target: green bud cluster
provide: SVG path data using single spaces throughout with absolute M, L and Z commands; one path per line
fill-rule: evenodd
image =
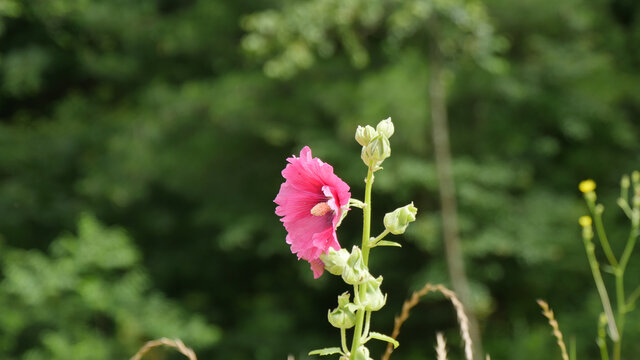
M 375 129 L 368 125 L 364 127 L 358 126 L 355 136 L 356 141 L 362 146 L 361 158 L 366 165 L 375 171 L 381 169 L 382 162 L 391 155 L 391 148 L 389 138 L 394 134 L 394 126 L 390 118 L 387 118 L 379 123 Z

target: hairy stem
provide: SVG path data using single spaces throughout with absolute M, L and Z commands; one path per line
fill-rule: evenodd
M 374 178 L 372 169 L 370 167 L 367 174 L 365 192 L 365 201 L 364 199 L 365 206 L 363 210 L 363 225 L 362 248 L 363 261 L 365 266 L 368 266 L 368 261 L 370 249 L 369 245 L 371 216 L 371 198 L 372 186 Z M 350 355 L 350 360 L 354 360 L 356 350 L 361 344 L 363 325 L 366 311 L 362 308 L 357 311 L 356 317 L 356 321 Z M 363 297 L 365 293 L 363 286 L 365 285 L 359 285 L 360 290 L 357 296 Z

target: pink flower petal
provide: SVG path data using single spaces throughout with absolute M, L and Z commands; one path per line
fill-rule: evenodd
M 337 240 L 336 227 L 344 211 L 348 210 L 347 206 L 350 198 L 349 186 L 333 173 L 333 167 L 317 158 L 313 158 L 310 148 L 306 146 L 300 151 L 300 157 L 293 156 L 287 159 L 288 163 L 282 172 L 285 182 L 281 185 L 280 190 L 274 201 L 278 205 L 275 212 L 281 219 L 287 232 L 286 242 L 290 245 L 292 253 L 297 254 L 298 258 L 306 260 L 310 263 L 315 278 L 321 276 L 324 270 L 324 265 L 318 256 L 327 252 L 329 248 L 340 249 L 341 247 Z M 311 214 L 311 209 L 318 204 L 325 201 L 332 210 L 321 216 L 315 216 Z

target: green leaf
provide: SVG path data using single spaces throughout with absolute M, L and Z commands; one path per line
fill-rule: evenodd
M 330 355 L 338 353 L 343 354 L 340 348 L 338 347 L 331 347 L 327 348 L 319 349 L 311 351 L 308 355 L 318 355 L 323 356 Z
M 379 340 L 388 342 L 393 344 L 394 345 L 394 349 L 398 347 L 399 346 L 399 342 L 391 337 L 380 333 L 375 332 L 371 332 L 369 336 L 371 338 L 373 338 Z
M 388 246 L 397 247 L 401 247 L 403 246 L 399 243 L 393 241 L 381 240 L 375 244 L 376 248 L 378 246 Z

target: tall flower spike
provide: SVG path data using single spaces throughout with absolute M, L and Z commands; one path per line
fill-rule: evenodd
M 337 240 L 336 229 L 343 213 L 348 210 L 348 205 L 351 194 L 349 186 L 333 173 L 333 167 L 312 156 L 310 148 L 306 146 L 300 151 L 300 157 L 293 156 L 287 159 L 289 163 L 282 172 L 285 181 L 281 186 L 280 190 L 274 201 L 278 205 L 275 212 L 281 219 L 287 232 L 286 241 L 290 245 L 292 253 L 296 253 L 299 259 L 303 259 L 309 262 L 315 278 L 320 277 L 324 271 L 324 264 L 319 257 L 330 249 L 340 250 L 341 246 Z

